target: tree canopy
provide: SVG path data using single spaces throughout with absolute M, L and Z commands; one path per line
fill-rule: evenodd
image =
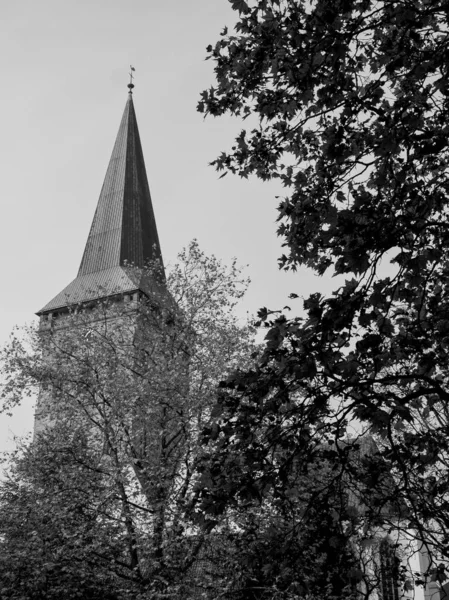
M 316 273 L 339 276 L 334 291 L 325 296 L 300 288 L 292 290 L 292 301 L 303 295 L 304 316 L 296 318 L 265 308 L 258 313 L 267 330 L 266 349 L 256 368 L 238 373 L 223 386 L 216 427 L 224 436 L 215 446 L 215 461 L 205 469 L 212 476 L 205 490 L 205 506 L 219 500 L 222 506 L 234 505 L 272 493 L 285 493 L 283 474 L 294 464 L 303 464 L 331 450 L 336 474 L 356 489 L 362 506 L 370 507 L 359 516 L 367 531 L 391 515 L 433 555 L 448 559 L 449 479 L 448 363 L 449 241 L 449 142 L 449 6 L 444 0 L 230 0 L 239 17 L 233 33 L 225 27 L 218 41 L 207 48 L 207 58 L 214 62 L 215 84 L 201 94 L 198 110 L 207 116 L 233 115 L 248 120 L 251 129 L 241 131 L 230 150 L 222 153 L 213 163 L 219 172 L 277 180 L 284 191 L 279 203 L 279 228 L 285 251 L 279 260 L 282 269 L 312 268 Z M 361 434 L 374 436 L 377 449 L 355 470 L 348 445 L 358 452 Z M 228 472 L 226 485 L 219 469 Z
M 43 323 L 41 330 L 18 331 L 2 352 L 3 408 L 8 409 L 40 390 L 34 442 L 10 460 L 6 478 L 0 482 L 0 597 L 12 600 L 75 599 L 180 598 L 218 586 L 217 579 L 210 581 L 195 567 L 211 543 L 210 528 L 197 526 L 189 517 L 197 504 L 196 482 L 202 429 L 209 420 L 217 382 L 237 366 L 249 365 L 253 342 L 253 328 L 241 322 L 233 309 L 244 293 L 248 283 L 235 263 L 227 267 L 215 258 L 206 256 L 195 242 L 180 254 L 178 263 L 169 270 L 166 292 L 138 300 L 119 297 L 75 308 Z

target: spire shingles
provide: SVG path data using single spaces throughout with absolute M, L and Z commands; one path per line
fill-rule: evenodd
M 37 313 L 41 314 L 102 297 L 139 290 L 146 292 L 151 284 L 145 276 L 145 283 L 139 280 L 139 271 L 152 260 L 159 259 L 162 265 L 161 252 L 135 112 L 131 92 L 130 94 L 123 115 L 83 255 L 77 278 Z M 154 281 L 154 286 L 159 287 L 158 282 Z

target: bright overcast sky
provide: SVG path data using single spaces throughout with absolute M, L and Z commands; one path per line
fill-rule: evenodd
M 283 308 L 291 291 L 305 296 L 327 284 L 303 272 L 289 275 L 278 271 L 277 260 L 281 253 L 281 242 L 276 235 L 276 195 L 283 195 L 279 184 L 263 184 L 254 179 L 245 181 L 229 176 L 221 179 L 208 163 L 232 144 L 232 135 L 242 124 L 227 118 L 205 120 L 195 111 L 201 90 L 213 84 L 213 63 L 204 60 L 206 46 L 215 42 L 225 24 L 231 28 L 236 18 L 227 0 L 26 0 L 2 3 L 0 26 L 0 66 L 3 84 L 1 103 L 2 131 L 0 138 L 1 192 L 0 249 L 2 260 L 2 292 L 0 296 L 0 342 L 5 343 L 14 325 L 32 321 L 34 313 L 64 288 L 76 275 L 127 96 L 129 64 L 135 67 L 134 101 L 165 264 L 173 262 L 178 251 L 196 237 L 202 249 L 228 262 L 235 255 L 253 281 L 242 311 L 254 314 L 259 307 Z M 21 408 L 13 419 L 0 415 L 0 450 L 13 434 L 21 434 L 32 426 L 32 406 Z

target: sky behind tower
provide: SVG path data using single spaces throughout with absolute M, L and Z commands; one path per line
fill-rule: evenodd
M 75 278 L 127 97 L 129 65 L 135 66 L 134 102 L 165 264 L 175 262 L 177 253 L 195 237 L 203 250 L 229 262 L 235 256 L 253 281 L 240 314 L 255 314 L 260 307 L 283 308 L 291 291 L 305 297 L 312 291 L 323 291 L 330 284 L 304 271 L 295 274 L 279 272 L 277 264 L 282 242 L 276 235 L 277 202 L 283 191 L 279 183 L 263 183 L 229 176 L 222 178 L 207 164 L 228 147 L 244 124 L 229 117 L 205 120 L 195 109 L 201 91 L 213 84 L 213 64 L 205 60 L 207 44 L 214 44 L 225 24 L 231 29 L 236 17 L 227 0 L 106 0 L 67 2 L 59 0 L 24 0 L 19 3 L 3 3 L 0 24 L 0 66 L 3 77 L 2 115 L 0 195 L 1 199 L 0 244 L 3 271 L 0 316 L 0 341 L 3 345 L 13 327 L 34 321 L 34 313 Z M 13 419 L 0 414 L 0 450 L 10 445 L 13 434 L 22 435 L 32 427 L 33 407 L 29 405 L 17 410 Z

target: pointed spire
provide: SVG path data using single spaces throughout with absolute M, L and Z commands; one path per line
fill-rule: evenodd
M 37 314 L 48 312 L 57 308 L 119 293 L 140 289 L 142 282 L 136 282 L 136 272 L 130 273 L 129 267 L 136 267 L 142 269 L 151 261 L 158 260 L 162 263 L 162 257 L 140 139 L 132 96 L 133 83 L 128 84 L 129 94 L 117 136 L 79 269 L 77 278 Z
M 78 275 L 84 275 L 117 266 L 131 265 L 143 268 L 149 261 L 162 258 L 153 209 L 133 102 L 131 94 L 129 95 L 112 154 L 81 263 Z

